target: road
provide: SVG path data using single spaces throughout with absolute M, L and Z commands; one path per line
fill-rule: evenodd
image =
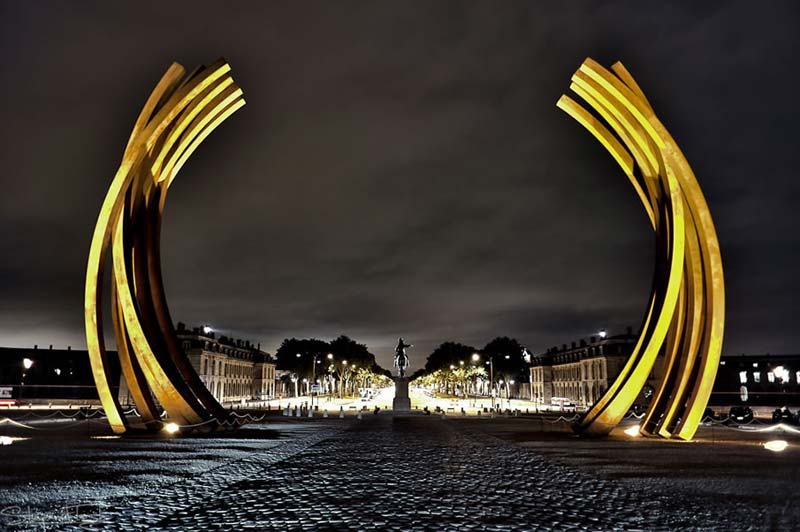
M 530 421 L 513 418 L 471 418 L 410 415 L 401 418 L 384 413 L 356 418 L 282 421 L 251 427 L 225 437 L 89 440 L 85 437 L 69 442 L 53 438 L 15 443 L 0 454 L 4 490 L 0 490 L 0 528 L 11 530 L 169 530 L 192 531 L 237 530 L 323 531 L 346 530 L 432 531 L 593 530 L 792 530 L 800 521 L 783 494 L 797 492 L 796 467 L 776 476 L 775 472 L 797 462 L 797 448 L 781 457 L 756 448 L 676 445 L 664 442 L 581 441 L 580 453 L 591 465 L 571 465 L 552 453 L 559 448 L 564 456 L 574 440 L 568 436 L 539 439 L 533 446 L 516 445 L 520 431 L 534 428 Z M 738 469 L 736 459 L 769 466 L 762 478 L 773 483 L 738 475 L 744 492 L 719 496 L 710 478 Z M 638 448 L 650 454 L 657 468 L 627 460 Z M 669 461 L 681 456 L 700 457 L 691 468 L 670 468 Z M 613 462 L 627 463 L 626 475 L 645 482 L 614 478 Z M 63 508 L 74 508 L 86 505 L 80 514 L 65 514 Z M 693 479 L 690 486 L 673 481 L 680 475 Z M 12 504 L 22 511 L 27 513 L 8 515 Z

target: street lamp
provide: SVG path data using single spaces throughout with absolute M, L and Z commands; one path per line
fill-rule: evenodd
M 204 325 L 202 328 L 204 334 L 208 334 L 212 332 L 214 330 L 208 325 Z
M 34 365 L 34 361 L 27 357 L 23 359 L 23 369 L 28 370 Z M 23 371 L 22 375 L 19 398 L 22 400 L 25 381 L 26 373 Z
M 607 333 L 605 329 L 601 329 L 598 333 L 601 339 L 605 339 L 607 335 Z
M 485 364 L 490 365 L 490 378 L 491 400 L 491 407 L 494 411 L 495 401 L 495 391 L 493 373 L 493 361 L 494 355 L 490 355 L 489 360 Z
M 347 370 L 347 364 L 348 364 L 347 360 L 342 360 L 342 367 L 339 371 L 339 381 L 340 397 L 344 397 L 344 392 L 345 392 L 344 388 L 345 378 Z

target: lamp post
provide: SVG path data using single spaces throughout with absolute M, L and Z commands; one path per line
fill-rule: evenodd
M 22 374 L 21 384 L 20 391 L 19 399 L 21 400 L 23 396 L 24 387 L 26 374 L 26 371 L 30 369 L 34 365 L 34 361 L 29 358 L 24 358 L 22 363 L 24 370 Z
M 347 360 L 342 360 L 342 367 L 339 369 L 337 371 L 339 378 L 339 393 L 340 397 L 344 397 L 344 379 L 347 369 L 347 364 L 348 364 Z
M 489 381 L 491 393 L 491 407 L 493 411 L 495 407 L 495 391 L 494 382 L 493 361 L 494 355 L 490 355 L 488 361 L 484 363 L 490 366 L 490 377 Z M 472 355 L 472 360 L 477 363 L 480 359 L 480 356 L 477 352 Z M 509 358 L 508 356 L 505 358 Z

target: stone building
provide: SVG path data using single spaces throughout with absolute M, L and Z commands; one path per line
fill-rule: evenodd
M 275 398 L 276 390 L 275 365 L 270 355 L 260 349 L 260 345 L 254 345 L 249 342 L 223 336 L 217 337 L 215 332 L 198 327 L 187 329 L 183 323 L 178 323 L 176 331 L 184 351 L 203 382 L 220 403 L 230 403 L 254 400 L 259 401 Z
M 552 347 L 542 354 L 532 356 L 530 369 L 531 399 L 536 402 L 545 405 L 566 400 L 580 406 L 586 407 L 594 403 L 605 392 L 621 370 L 631 353 L 638 338 L 629 327 L 625 334 L 610 336 L 593 336 L 586 340 L 573 341 L 570 345 L 564 344 L 560 347 Z M 648 382 L 651 392 L 661 364 L 658 360 Z M 643 400 L 649 399 L 648 390 L 646 386 Z
M 788 406 L 795 407 L 800 406 L 800 355 L 785 354 L 781 355 L 763 354 L 765 355 L 722 355 L 709 405 L 717 406 L 740 405 L 755 406 Z

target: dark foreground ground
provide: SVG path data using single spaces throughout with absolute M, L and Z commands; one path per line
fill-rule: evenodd
M 648 441 L 619 434 L 604 440 L 583 440 L 572 437 L 564 426 L 523 418 L 483 418 L 393 417 L 384 414 L 357 420 L 272 418 L 272 423 L 253 425 L 229 437 L 90 439 L 109 434 L 100 427 L 78 425 L 53 432 L 45 425 L 28 440 L 0 447 L 0 530 L 429 530 L 433 531 L 464 530 L 800 530 L 800 442 L 789 437 L 703 429 L 694 443 Z M 780 454 L 767 451 L 757 443 L 778 437 L 791 441 L 791 447 Z

